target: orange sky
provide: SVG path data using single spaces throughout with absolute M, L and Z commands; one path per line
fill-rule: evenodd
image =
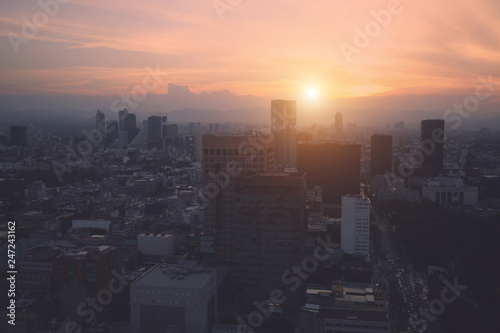
M 155 87 L 153 93 L 165 93 L 169 83 L 189 86 L 193 92 L 216 91 L 226 89 L 236 94 L 250 94 L 268 98 L 295 98 L 314 85 L 324 100 L 381 94 L 386 95 L 421 94 L 468 94 L 478 81 L 478 76 L 491 74 L 500 82 L 500 4 L 499 0 L 385 1 L 339 0 L 297 1 L 231 0 L 237 5 L 220 18 L 213 4 L 229 3 L 229 0 L 149 0 L 140 2 L 127 0 L 73 0 L 66 4 L 60 4 L 59 8 L 27 43 L 18 45 L 19 53 L 12 48 L 13 33 L 22 37 L 23 17 L 33 22 L 33 16 L 42 11 L 36 1 L 2 2 L 0 14 L 0 93 L 31 95 L 79 94 L 88 95 L 109 95 L 127 93 L 131 87 L 141 84 L 148 66 L 161 68 L 162 83 Z M 348 62 L 340 46 L 349 44 L 355 48 L 356 29 L 374 28 L 373 12 L 393 8 L 389 23 L 371 32 L 369 45 L 357 48 Z

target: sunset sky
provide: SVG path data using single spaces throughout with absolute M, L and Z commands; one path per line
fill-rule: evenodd
M 33 23 L 33 16 L 42 11 L 37 1 L 4 1 L 0 6 L 0 95 L 112 95 L 128 93 L 132 87 L 142 84 L 147 67 L 160 68 L 162 80 L 151 93 L 166 94 L 169 84 L 188 86 L 191 91 L 197 93 L 227 90 L 236 95 L 253 95 L 268 99 L 277 98 L 319 98 L 325 101 L 372 95 L 434 95 L 469 94 L 477 84 L 479 76 L 491 75 L 500 83 L 500 1 L 494 0 L 398 1 L 331 0 L 307 2 L 298 0 L 276 1 L 248 0 L 149 0 L 140 2 L 127 0 L 75 0 L 59 5 L 59 9 L 37 33 L 19 45 L 17 54 L 12 46 L 13 34 L 22 38 L 23 16 Z M 373 13 L 392 7 L 398 9 L 386 26 L 371 32 L 369 45 L 362 47 L 347 60 L 340 46 L 343 42 L 355 46 L 356 28 L 363 30 L 374 21 Z M 235 8 L 220 15 L 213 4 L 233 3 Z

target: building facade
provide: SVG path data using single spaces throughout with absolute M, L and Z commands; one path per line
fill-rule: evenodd
M 215 270 L 205 269 L 184 265 L 168 266 L 163 263 L 155 266 L 132 283 L 130 291 L 131 333 L 162 333 L 166 332 L 177 333 L 209 333 L 215 322 L 216 308 L 216 275 Z
M 382 175 L 387 172 L 392 172 L 392 136 L 388 135 L 375 134 L 371 136 L 370 168 L 371 177 L 378 175 Z
M 422 163 L 422 171 L 424 176 L 436 176 L 443 169 L 444 157 L 444 130 L 445 122 L 441 119 L 428 119 L 421 121 L 421 148 L 425 154 L 425 158 Z
M 307 218 L 305 212 L 306 188 L 306 173 L 248 173 L 234 178 L 234 246 L 232 250 L 234 254 L 233 275 L 233 292 L 237 307 L 246 310 L 252 309 L 254 300 L 261 302 L 269 299 L 271 292 L 276 289 L 282 290 L 286 298 L 285 304 L 280 304 L 287 313 L 292 313 L 299 310 L 300 290 L 292 290 L 293 284 L 287 286 L 286 282 L 293 279 L 289 276 L 284 277 L 293 265 L 300 265 L 305 253 L 305 233 L 307 226 Z
M 275 166 L 274 167 L 278 170 L 283 170 L 286 168 L 296 168 L 296 146 L 297 142 L 296 133 L 296 118 L 297 116 L 296 101 L 292 100 L 271 100 L 271 129 L 274 136 Z
M 307 172 L 308 187 L 321 186 L 323 189 L 322 195 L 324 203 L 340 203 L 341 195 L 356 194 L 360 194 L 361 170 L 361 146 L 357 144 L 342 144 L 326 142 L 321 144 L 299 144 L 297 147 L 297 168 L 299 172 Z
M 247 171 L 260 171 L 265 172 L 273 170 L 274 164 L 274 152 L 272 136 L 224 136 L 208 135 L 202 138 L 203 193 L 204 218 L 203 225 L 203 234 L 201 238 L 201 251 L 204 255 L 207 263 L 218 265 L 232 265 L 232 249 L 234 245 L 233 229 L 234 221 L 233 202 L 234 204 L 233 177 Z
M 356 255 L 367 255 L 369 252 L 369 235 L 370 213 L 370 208 L 371 204 L 369 199 L 362 195 L 356 196 L 342 196 L 341 239 L 341 248 L 346 253 Z

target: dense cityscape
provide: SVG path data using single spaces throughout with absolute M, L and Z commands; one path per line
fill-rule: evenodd
M 432 2 L 403 0 L 249 0 L 29 0 L 0 2 L 0 333 L 500 333 L 500 0 L 444 0 Z
M 420 131 L 406 128 L 403 121 L 379 130 L 344 125 L 343 115 L 336 112 L 330 125 L 296 128 L 296 117 L 300 110 L 294 100 L 272 100 L 269 114 L 271 127 L 224 123 L 170 124 L 167 115 L 151 115 L 139 126 L 134 113 L 122 108 L 115 119 L 98 110 L 94 115 L 95 127 L 62 138 L 32 124 L 3 126 L 1 165 L 1 205 L 3 225 L 0 261 L 2 272 L 15 271 L 15 311 L 2 310 L 16 328 L 4 326 L 9 332 L 441 332 L 493 332 L 498 311 L 499 246 L 498 241 L 500 205 L 500 132 L 487 130 L 463 132 L 448 130 L 443 119 L 422 119 Z M 2 289 L 9 290 L 9 274 L 4 274 Z M 15 259 L 8 255 L 15 239 Z

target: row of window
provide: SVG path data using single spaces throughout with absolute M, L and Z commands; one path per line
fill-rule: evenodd
M 355 328 L 374 329 L 379 329 L 383 330 L 388 329 L 388 325 L 368 325 L 354 324 L 344 323 L 346 324 L 340 323 L 335 323 L 327 322 L 326 325 L 328 327 L 340 327 Z M 338 332 L 340 331 L 335 331 Z M 343 331 L 346 332 L 348 331 Z
M 258 152 L 258 155 L 263 155 L 264 153 L 264 149 L 248 148 L 247 148 L 239 150 L 240 149 L 204 149 L 204 155 L 218 155 L 216 156 L 225 155 L 248 155 L 252 153 L 253 152 Z

